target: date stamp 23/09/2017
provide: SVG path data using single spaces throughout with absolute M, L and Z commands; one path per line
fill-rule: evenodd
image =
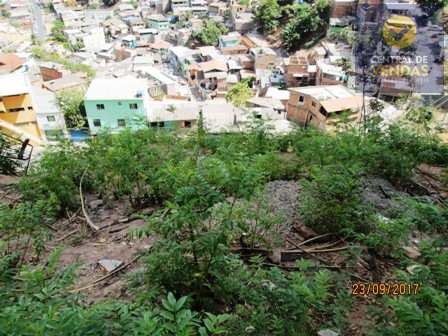
M 383 282 L 385 283 L 377 282 L 373 282 L 365 283 L 357 282 L 352 284 L 351 290 L 352 296 L 367 296 L 371 295 L 380 296 L 389 295 L 387 296 L 410 295 L 416 295 L 421 289 L 421 284 L 417 283 L 409 283 L 399 282 L 395 283 L 391 282 Z

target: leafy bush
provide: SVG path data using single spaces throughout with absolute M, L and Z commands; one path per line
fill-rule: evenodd
M 303 189 L 299 201 L 299 210 L 304 223 L 318 232 L 323 233 L 329 233 L 368 232 L 372 220 L 370 211 L 363 203 L 361 196 L 361 184 L 357 175 L 347 167 L 341 166 L 327 166 L 320 168 L 315 168 L 312 172 L 312 181 L 302 180 L 302 185 Z

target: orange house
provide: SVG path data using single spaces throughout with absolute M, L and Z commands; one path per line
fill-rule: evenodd
M 23 73 L 0 75 L 0 130 L 7 133 L 13 133 L 14 136 L 27 137 L 34 141 L 34 139 L 41 139 L 41 134 L 37 122 L 35 109 L 33 105 L 31 94 L 31 86 L 28 78 Z

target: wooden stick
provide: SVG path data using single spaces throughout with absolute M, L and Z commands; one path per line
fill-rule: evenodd
M 317 236 L 314 237 L 304 241 L 298 244 L 294 244 L 297 248 L 311 242 L 321 238 L 327 237 L 333 235 L 332 233 L 328 233 L 326 234 L 325 234 Z
M 99 227 L 93 223 L 87 212 L 85 207 L 84 198 L 82 190 L 82 184 L 85 174 L 87 171 L 88 170 L 84 170 L 83 174 L 82 174 L 79 186 L 79 191 L 81 203 L 81 208 L 85 219 L 89 226 L 96 232 L 99 230 Z
M 65 240 L 65 239 L 79 231 L 80 230 L 76 229 L 68 233 L 60 238 L 56 239 L 55 242 L 59 242 Z
M 307 252 L 314 253 L 321 253 L 334 252 L 344 250 L 349 248 L 349 246 L 344 246 L 344 247 L 328 249 L 312 250 L 306 250 Z
M 123 270 L 139 259 L 142 255 L 138 255 L 135 257 L 129 262 L 117 268 L 108 274 L 99 278 L 95 280 L 90 284 L 86 286 L 80 288 L 74 289 L 69 292 L 74 293 L 81 291 L 91 288 L 95 286 L 99 283 L 111 277 L 122 270 Z

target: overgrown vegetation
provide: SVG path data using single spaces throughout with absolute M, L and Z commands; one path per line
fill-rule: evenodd
M 86 74 L 89 78 L 93 78 L 95 75 L 95 70 L 88 65 L 80 63 L 73 62 L 66 58 L 56 53 L 52 53 L 48 52 L 42 48 L 37 46 L 32 48 L 32 53 L 33 57 L 43 61 L 52 62 L 58 63 L 64 65 L 65 68 L 73 72 L 82 72 Z
M 315 44 L 318 40 L 324 36 L 328 27 L 331 7 L 331 2 L 327 0 L 319 0 L 312 3 L 306 2 L 289 4 L 289 2 L 281 6 L 277 0 L 262 0 L 259 4 L 255 12 L 255 16 L 260 28 L 263 32 L 270 33 L 281 27 L 281 36 L 284 47 L 290 51 L 296 50 L 303 46 L 309 46 Z
M 267 182 L 277 179 L 299 180 L 301 187 L 298 212 L 306 225 L 320 233 L 332 233 L 356 246 L 364 246 L 393 261 L 396 281 L 419 282 L 423 288 L 416 296 L 386 297 L 364 302 L 369 308 L 368 319 L 374 322 L 371 332 L 377 335 L 447 335 L 447 270 L 446 235 L 448 231 L 447 209 L 441 204 L 408 197 L 397 201 L 399 206 L 382 216 L 361 197 L 365 182 L 370 176 L 384 178 L 403 190 L 411 183 L 412 170 L 422 163 L 448 166 L 448 148 L 429 133 L 418 133 L 398 124 L 382 130 L 376 122 L 369 121 L 363 129 L 348 129 L 332 135 L 310 129 L 300 130 L 285 136 L 273 136 L 262 123 L 255 124 L 246 134 L 209 135 L 202 129 L 182 137 L 174 132 L 153 129 L 125 130 L 118 134 L 100 134 L 81 147 L 67 143 L 47 151 L 20 185 L 22 203 L 0 207 L 1 238 L 0 251 L 0 296 L 5 304 L 0 307 L 0 331 L 9 335 L 125 335 L 131 332 L 136 335 L 313 335 L 326 326 L 343 332 L 351 322 L 348 315 L 358 300 L 349 295 L 351 273 L 317 267 L 309 260 L 301 260 L 287 272 L 269 264 L 263 256 L 242 257 L 234 247 L 242 246 L 249 249 L 275 249 L 281 242 L 278 228 L 285 220 L 281 214 L 274 215 L 266 202 L 264 189 Z M 69 292 L 74 279 L 73 267 L 61 270 L 57 263 L 58 248 L 50 257 L 45 268 L 40 261 L 43 241 L 49 233 L 48 226 L 59 216 L 79 208 L 78 188 L 82 177 L 85 192 L 98 193 L 107 205 L 115 200 L 128 201 L 135 212 L 148 205 L 158 209 L 148 219 L 148 227 L 138 228 L 137 236 L 153 235 L 158 238 L 150 250 L 142 252 L 143 268 L 132 274 L 129 284 L 132 301 L 109 301 L 85 306 L 81 295 Z M 399 247 L 415 229 L 431 236 L 421 245 L 422 257 L 415 262 L 403 256 Z M 403 270 L 413 264 L 412 273 Z
M 204 21 L 202 28 L 198 31 L 194 31 L 192 34 L 192 38 L 198 41 L 201 45 L 210 46 L 217 46 L 219 41 L 219 37 L 227 33 L 228 30 L 225 25 L 212 19 Z
M 78 129 L 86 126 L 86 116 L 84 104 L 84 91 L 80 89 L 69 89 L 59 92 L 56 97 L 58 104 L 65 118 L 66 124 L 68 128 L 73 128 Z

